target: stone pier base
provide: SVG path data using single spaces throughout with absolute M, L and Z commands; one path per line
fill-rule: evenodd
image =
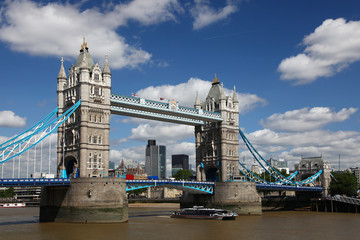
M 98 223 L 111 223 L 128 222 L 128 204 L 126 192 L 126 184 L 125 179 L 115 178 L 78 178 L 76 179 L 71 179 L 70 186 L 55 186 L 43 187 L 42 192 L 40 206 L 40 222 L 51 222 Z
M 261 198 L 257 192 L 255 183 L 249 182 L 216 182 L 215 184 L 214 195 L 197 194 L 193 194 L 184 192 L 183 196 L 181 200 L 181 207 L 191 207 L 195 205 L 199 205 L 207 207 L 220 208 L 233 211 L 239 214 L 256 215 L 262 215 L 261 204 Z

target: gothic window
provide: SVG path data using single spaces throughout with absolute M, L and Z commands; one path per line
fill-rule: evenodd
M 96 73 L 94 75 L 94 79 L 97 83 L 99 80 L 99 75 L 100 74 Z
M 102 119 L 100 115 L 99 117 L 99 123 L 103 122 L 102 121 Z
M 94 87 L 94 94 L 98 96 L 100 95 L 99 88 L 100 87 Z
M 91 155 L 92 157 L 91 151 L 89 154 L 89 158 L 87 163 L 88 169 L 91 169 L 91 164 L 92 160 Z
M 97 142 L 97 137 L 95 136 L 93 136 L 93 143 L 96 144 Z M 95 158 L 95 155 L 94 156 Z
M 89 114 L 89 122 L 93 121 L 92 120 L 92 116 L 93 115 Z

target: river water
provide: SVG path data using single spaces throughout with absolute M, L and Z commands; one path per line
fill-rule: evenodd
M 0 239 L 21 239 L 78 240 L 88 240 L 92 239 L 105 240 L 125 239 L 144 240 L 150 239 L 165 240 L 180 239 L 213 240 L 228 240 L 237 239 L 241 240 L 254 239 L 262 240 L 266 239 L 283 240 L 299 239 L 303 240 L 342 239 L 360 239 L 360 214 L 344 213 L 321 213 L 301 211 L 283 212 L 264 212 L 262 216 L 240 216 L 235 220 L 231 221 L 209 220 L 175 219 L 169 217 L 173 210 L 177 209 L 178 205 L 170 204 L 155 204 L 151 205 L 129 205 L 129 222 L 118 224 L 84 224 L 52 223 L 39 223 L 38 218 L 39 208 L 0 209 Z

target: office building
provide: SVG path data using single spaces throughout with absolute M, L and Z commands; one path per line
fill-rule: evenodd
M 150 176 L 157 176 L 161 179 L 162 178 L 166 178 L 166 147 L 164 146 L 160 146 L 156 145 L 156 140 L 148 140 L 148 143 L 146 147 L 145 156 L 145 170 L 147 175 Z
M 178 172 L 180 170 L 190 170 L 189 167 L 189 156 L 184 154 L 178 154 L 176 155 L 172 155 L 172 176 Z

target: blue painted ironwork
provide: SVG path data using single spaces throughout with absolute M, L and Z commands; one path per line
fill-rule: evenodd
M 15 187 L 19 186 L 23 187 L 28 186 L 50 186 L 65 185 L 69 185 L 70 183 L 70 179 L 66 178 L 21 178 L 17 179 L 0 179 L 0 186 L 5 187 Z
M 126 180 L 126 191 L 128 191 L 145 188 L 152 187 L 161 187 L 166 186 L 179 188 L 186 191 L 187 190 L 193 191 L 198 193 L 209 194 L 214 194 L 215 183 L 213 182 L 182 181 L 172 180 Z M 47 186 L 63 186 L 70 185 L 71 179 L 65 178 L 20 178 L 16 179 L 0 179 L 0 187 L 14 187 Z M 309 191 L 316 191 L 318 192 L 323 191 L 323 187 L 312 187 L 291 185 L 271 184 L 257 183 L 255 187 L 259 190 L 268 190 Z
M 263 158 L 258 152 L 252 145 L 241 130 L 239 127 L 239 133 L 248 149 L 251 153 L 256 161 L 260 164 L 261 167 L 273 177 L 277 180 L 285 184 L 290 184 L 293 182 L 289 180 L 274 168 L 263 159 Z M 263 162 L 266 162 L 264 163 L 269 166 L 268 167 L 267 169 L 262 163 L 257 157 L 256 155 L 258 155 Z M 269 171 L 268 169 L 269 168 L 273 171 Z
M 250 181 L 258 183 L 262 183 L 271 184 L 271 182 L 269 182 L 264 179 L 263 179 L 255 174 L 253 172 L 246 168 L 246 166 L 239 161 L 240 166 L 244 169 L 243 171 L 240 167 L 239 170 L 249 181 Z
M 66 171 L 66 169 L 62 169 L 61 171 L 60 178 L 68 178 Z
M 28 150 L 36 145 L 43 140 L 53 132 L 60 125 L 67 120 L 70 115 L 80 106 L 82 100 L 80 100 L 65 112 L 60 116 L 54 119 L 57 109 L 53 111 L 47 116 L 37 124 L 20 134 L 9 140 L 1 145 L 0 152 L 0 165 L 14 158 Z M 35 139 L 37 135 L 40 138 Z
M 242 129 L 239 129 L 239 133 L 248 149 L 251 153 L 256 161 L 259 163 L 261 167 L 273 177 L 278 181 L 274 182 L 269 182 L 256 175 L 249 170 L 239 161 L 241 167 L 245 169 L 245 171 L 240 170 L 240 172 L 246 176 L 250 181 L 252 181 L 260 183 L 260 182 L 268 184 L 278 184 L 297 185 L 295 186 L 302 185 L 313 184 L 316 179 L 321 175 L 323 171 L 321 170 L 312 176 L 304 180 L 300 181 L 292 181 L 292 179 L 296 174 L 290 177 L 286 177 L 284 176 L 272 166 L 267 162 L 264 159 L 253 146 L 241 130 Z M 262 161 L 268 166 L 268 168 L 264 166 L 261 162 L 257 157 L 258 155 Z M 269 171 L 268 169 L 269 168 L 273 171 Z
M 290 175 L 287 177 L 285 177 L 289 180 L 292 180 L 298 173 L 298 171 L 296 171 Z M 277 181 L 275 182 L 276 184 L 281 183 L 281 181 Z
M 206 122 L 218 122 L 223 120 L 220 113 L 207 111 L 200 109 L 196 109 L 177 105 L 177 103 L 167 103 L 134 97 L 126 96 L 112 93 L 110 98 L 111 106 L 111 111 L 113 114 L 117 114 L 136 117 L 159 120 L 168 122 L 179 123 L 196 126 L 197 125 L 202 125 Z
M 317 192 L 321 192 L 324 190 L 323 187 L 316 186 L 314 187 L 302 186 L 294 185 L 290 185 L 272 184 L 256 184 L 256 189 L 259 190 L 272 190 L 277 191 L 275 190 L 290 191 L 300 191 Z
M 298 182 L 295 183 L 298 185 L 304 185 L 312 183 L 323 173 L 323 170 L 318 171 L 316 174 L 315 174 L 309 177 L 308 178 Z
M 185 191 L 190 190 L 194 191 L 198 193 L 213 194 L 214 192 L 214 187 L 215 183 L 213 182 L 202 182 L 192 181 L 170 180 L 126 180 L 126 191 L 128 191 L 145 188 L 160 186 L 170 186 L 174 187 L 179 188 Z

